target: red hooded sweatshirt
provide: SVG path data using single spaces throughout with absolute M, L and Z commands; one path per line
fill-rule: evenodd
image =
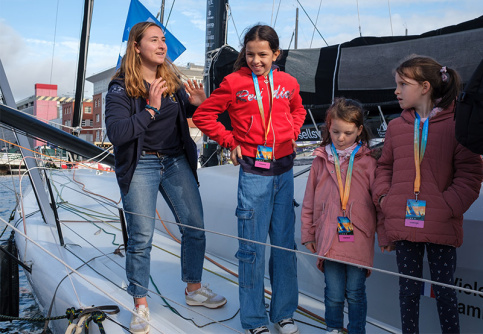
M 243 156 L 256 157 L 257 145 L 264 145 L 265 141 L 264 127 L 259 109 L 251 70 L 247 67 L 242 67 L 241 69 L 225 77 L 219 88 L 214 91 L 209 98 L 198 107 L 193 117 L 193 122 L 202 132 L 222 146 L 234 149 L 240 144 Z M 268 132 L 266 146 L 273 147 L 273 155 L 275 160 L 293 153 L 292 140 L 296 140 L 300 132 L 300 128 L 305 120 L 306 111 L 302 105 L 302 100 L 299 94 L 299 86 L 295 78 L 275 67 L 273 71 L 274 91 L 271 117 L 271 125 Z M 265 119 L 264 122 L 268 127 L 270 114 L 269 82 L 264 76 L 257 76 L 261 94 Z M 229 131 L 217 119 L 224 110 L 228 110 L 233 130 Z

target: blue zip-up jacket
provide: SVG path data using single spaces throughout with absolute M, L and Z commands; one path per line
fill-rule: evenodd
M 129 97 L 125 89 L 125 85 L 123 79 L 115 79 L 110 82 L 108 92 L 106 96 L 106 104 L 105 119 L 107 130 L 107 134 L 111 142 L 114 146 L 115 164 L 115 172 L 120 189 L 123 194 L 128 194 L 130 183 L 141 155 L 144 142 L 144 135 L 148 126 L 152 121 L 150 113 L 144 109 L 147 103 L 144 98 L 137 98 Z M 178 119 L 183 147 L 187 158 L 196 180 L 198 182 L 197 171 L 197 152 L 196 145 L 190 135 L 187 119 L 187 117 L 192 115 L 197 108 L 189 103 L 187 94 L 182 86 L 175 94 L 181 109 L 178 115 Z

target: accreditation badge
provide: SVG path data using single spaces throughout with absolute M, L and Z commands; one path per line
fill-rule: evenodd
M 420 200 L 408 199 L 407 202 L 405 221 L 405 226 L 419 228 L 424 228 L 424 222 L 426 205 L 426 201 Z
M 337 218 L 338 222 L 338 231 L 339 241 L 342 242 L 353 242 L 354 240 L 354 235 L 353 226 L 349 218 L 347 217 L 342 216 L 338 216 Z
M 271 168 L 270 167 L 270 162 L 272 161 L 273 151 L 272 147 L 262 146 L 263 145 L 258 145 L 255 164 L 254 166 L 257 167 L 267 169 Z

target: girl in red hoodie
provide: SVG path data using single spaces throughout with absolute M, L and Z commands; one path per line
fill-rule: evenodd
M 454 103 L 460 88 L 460 79 L 457 72 L 427 57 L 413 55 L 399 65 L 395 72 L 396 88 L 395 93 L 402 109 L 401 116 L 388 124 L 382 155 L 378 161 L 373 199 L 376 205 L 380 205 L 384 218 L 384 224 L 388 240 L 395 243 L 398 269 L 401 274 L 422 278 L 423 258 L 426 249 L 432 281 L 454 285 L 454 273 L 456 266 L 456 250 L 463 242 L 463 214 L 478 197 L 482 179 L 482 161 L 480 157 L 459 144 L 455 138 Z M 404 278 L 399 278 L 400 289 L 399 293 L 402 327 L 403 333 L 419 333 L 419 302 L 422 282 Z M 442 333 L 459 333 L 459 320 L 457 295 L 454 289 L 433 285 Z
M 293 203 L 294 190 L 293 175 L 293 166 L 295 143 L 306 115 L 299 92 L 299 86 L 296 79 L 272 65 L 280 54 L 278 36 L 272 27 L 257 24 L 246 32 L 243 47 L 235 64 L 235 72 L 225 77 L 220 86 L 198 108 L 193 117 L 194 122 L 200 130 L 221 145 L 231 149 L 231 158 L 235 166 L 240 163 L 237 212 L 239 237 L 265 243 L 269 235 L 271 244 L 295 250 L 294 231 L 295 218 Z M 240 241 L 236 256 L 239 260 L 239 291 L 241 324 L 247 333 L 269 333 L 264 297 L 265 246 L 245 241 Z M 295 253 L 272 247 L 269 265 L 272 290 L 270 319 L 281 334 L 294 334 L 299 332 L 292 318 L 298 303 L 298 292 Z M 226 110 L 229 114 L 233 130 L 229 131 L 217 120 L 219 114 Z

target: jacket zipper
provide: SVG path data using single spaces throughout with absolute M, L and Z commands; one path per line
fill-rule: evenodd
M 267 95 L 269 100 L 270 112 L 271 114 L 273 111 L 273 103 L 270 107 L 270 101 L 272 100 L 270 97 L 270 93 L 273 97 L 273 93 L 270 89 L 269 82 L 266 77 L 265 79 L 264 77 L 264 81 L 266 85 L 268 94 Z M 275 152 L 275 133 L 273 127 L 273 122 L 270 122 L 270 126 L 272 131 L 273 137 L 272 151 L 273 161 L 276 161 Z M 266 121 L 264 120 L 263 120 L 264 122 Z M 271 117 L 270 115 L 269 118 Z

